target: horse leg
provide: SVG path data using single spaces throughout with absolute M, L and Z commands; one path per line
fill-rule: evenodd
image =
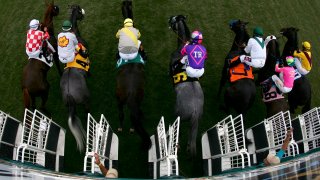
M 307 102 L 303 107 L 302 110 L 302 114 L 304 114 L 304 113 L 309 111 L 311 108 L 311 95 Z
M 59 56 L 58 58 L 58 53 L 56 52 L 52 54 L 54 55 L 53 56 L 54 62 L 57 68 L 58 72 L 61 78 L 63 72 L 62 71 L 60 65 Z
M 145 150 L 149 150 L 151 146 L 151 143 L 150 136 L 146 131 L 143 126 L 142 121 L 142 120 L 144 117 L 144 116 L 141 110 L 137 104 L 134 106 L 130 106 L 129 104 L 130 112 L 131 110 L 130 115 L 131 123 L 132 123 L 135 130 L 140 137 L 141 137 L 142 141 L 142 149 Z
M 45 114 L 49 116 L 51 116 L 50 112 L 47 110 L 45 106 L 48 99 L 48 96 L 49 92 L 50 91 L 46 90 L 45 91 L 41 96 L 42 102 L 41 103 L 40 110 Z
M 123 130 L 124 115 L 124 104 L 122 102 L 118 102 L 118 107 L 119 115 L 118 113 L 119 119 L 119 123 L 118 132 L 122 132 Z
M 24 104 L 24 108 L 29 109 L 30 107 L 31 102 L 30 101 L 30 95 L 26 87 L 25 89 L 24 87 L 23 92 L 23 96 Z
M 290 113 L 293 114 L 295 113 L 295 109 L 297 108 L 297 104 L 293 101 L 295 100 L 292 100 L 292 96 L 291 98 L 289 97 L 288 97 L 289 109 Z

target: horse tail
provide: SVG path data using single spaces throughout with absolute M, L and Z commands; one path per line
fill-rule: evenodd
M 23 93 L 24 103 L 24 107 L 28 109 L 30 108 L 31 100 L 30 101 L 30 96 L 29 92 L 27 88 L 23 88 Z
M 142 148 L 145 150 L 149 150 L 151 146 L 151 143 L 150 136 L 147 132 L 143 126 L 142 119 L 143 121 L 144 117 L 142 110 L 140 109 L 140 105 L 142 100 L 143 94 L 143 92 L 128 92 L 127 104 L 131 114 L 130 115 L 131 123 L 132 123 L 135 130 L 141 138 L 142 140 Z
M 188 141 L 188 145 L 187 149 L 190 153 L 193 158 L 195 158 L 197 153 L 196 143 L 198 130 L 199 121 L 202 115 L 202 112 L 199 107 L 195 107 L 191 115 L 190 122 L 191 123 Z
M 84 149 L 85 135 L 86 134 L 84 129 L 80 120 L 76 115 L 76 104 L 74 98 L 70 95 L 68 93 L 67 98 L 67 104 L 69 109 L 68 124 L 69 128 L 75 139 L 77 144 L 77 147 L 81 153 Z

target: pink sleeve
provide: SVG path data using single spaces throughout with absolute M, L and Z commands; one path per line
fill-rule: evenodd
M 275 72 L 279 72 L 277 73 L 282 72 L 282 68 L 279 68 L 279 64 L 276 64 L 275 68 Z
M 181 52 L 180 50 L 181 55 L 186 55 L 187 54 L 186 50 L 186 46 L 184 46 L 181 50 Z
M 44 34 L 44 35 L 43 39 L 46 40 L 50 38 L 50 36 L 48 32 L 46 31 Z

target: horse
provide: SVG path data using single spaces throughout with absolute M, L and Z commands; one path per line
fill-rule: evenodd
M 143 150 L 147 150 L 151 147 L 151 143 L 150 136 L 143 126 L 144 115 L 141 109 L 141 105 L 144 97 L 145 81 L 144 64 L 139 62 L 135 63 L 126 63 L 121 65 L 117 68 L 116 83 L 116 93 L 117 103 L 119 114 L 119 126 L 118 131 L 122 131 L 123 124 L 124 120 L 124 107 L 127 106 L 130 112 L 130 117 L 131 123 L 134 129 L 141 138 L 142 140 L 142 144 L 141 146 Z M 131 2 L 125 1 L 122 4 L 122 12 L 124 19 L 132 17 L 132 9 Z
M 50 86 L 47 78 L 47 74 L 50 68 L 50 66 L 44 62 L 40 60 L 34 58 L 30 58 L 26 64 L 23 69 L 23 74 L 21 83 L 23 94 L 24 108 L 31 109 L 36 109 L 36 97 L 40 97 L 42 101 L 41 103 L 40 110 L 48 115 L 51 114 L 47 110 L 45 106 L 48 99 L 49 90 Z M 47 3 L 47 8 L 45 12 L 44 20 L 42 27 L 46 26 L 49 32 L 53 33 L 53 17 L 59 15 L 59 10 L 58 6 L 54 6 L 53 1 L 51 3 Z M 43 53 L 50 56 L 51 51 L 46 52 L 48 43 L 44 42 L 43 47 Z M 54 35 L 49 35 L 53 38 L 49 40 L 53 44 L 57 42 L 54 42 Z
M 303 106 L 301 112 L 304 113 L 310 110 L 311 108 L 311 85 L 309 81 L 306 76 L 303 76 L 296 70 L 295 77 L 295 79 L 293 88 L 288 94 L 288 99 L 290 110 L 291 113 L 295 113 L 295 109 L 299 106 Z M 283 36 L 287 38 L 287 41 L 284 47 L 282 54 L 282 58 L 284 58 L 287 56 L 293 56 L 294 51 L 299 49 L 298 48 L 298 38 L 297 33 L 299 29 L 292 27 L 288 27 L 290 28 L 283 28 L 279 31 Z
M 41 28 L 43 30 L 44 27 L 47 27 L 48 32 L 50 36 L 49 40 L 48 40 L 55 50 L 55 52 L 53 52 L 53 59 L 56 66 L 59 74 L 60 76 L 62 75 L 62 71 L 60 66 L 57 49 L 57 40 L 54 33 L 53 18 L 51 17 L 58 16 L 59 14 L 59 7 L 54 5 L 54 1 L 48 2 L 48 0 L 45 1 L 45 2 L 48 7 L 48 9 L 45 13 L 45 14 Z
M 262 86 L 262 92 L 263 100 L 265 104 L 267 112 L 267 114 L 266 118 L 270 117 L 277 113 L 281 111 L 284 112 L 290 109 L 287 101 L 283 95 L 281 94 L 283 93 L 278 93 L 274 84 L 271 78 L 272 75 L 276 74 L 275 69 L 276 62 L 281 58 L 280 55 L 280 50 L 278 41 L 275 36 L 271 35 L 270 38 L 269 42 L 266 44 L 267 56 L 265 64 L 258 72 L 258 74 L 257 83 Z
M 198 131 L 199 121 L 201 118 L 203 113 L 204 97 L 203 91 L 200 83 L 198 78 L 193 78 L 187 77 L 186 73 L 184 68 L 177 66 L 178 62 L 182 59 L 182 55 L 180 53 L 181 50 L 186 43 L 186 42 L 190 40 L 190 31 L 186 23 L 186 16 L 182 15 L 178 15 L 176 16 L 171 16 L 169 19 L 169 26 L 177 35 L 177 46 L 176 50 L 172 52 L 169 67 L 169 73 L 174 82 L 174 87 L 176 95 L 175 111 L 175 115 L 180 116 L 181 122 L 190 122 L 191 124 L 189 131 L 189 134 L 187 148 L 187 152 L 190 153 L 192 158 L 196 157 L 197 151 L 196 143 Z
M 69 128 L 74 136 L 77 143 L 77 146 L 80 152 L 82 152 L 84 148 L 85 136 L 85 131 L 80 120 L 76 114 L 76 105 L 80 104 L 84 105 L 86 113 L 90 113 L 90 108 L 89 104 L 90 100 L 90 93 L 86 81 L 88 74 L 88 72 L 84 69 L 73 67 L 68 67 L 64 69 L 60 82 L 60 85 L 63 101 L 68 107 L 68 122 Z M 77 21 L 84 19 L 84 10 L 78 5 L 73 5 L 69 7 L 71 11 L 70 21 L 72 24 L 72 30 L 75 34 L 79 42 L 83 44 L 86 48 L 88 47 L 86 43 L 80 35 L 80 32 L 78 28 Z M 83 58 L 88 61 L 88 57 L 83 57 L 78 53 L 75 58 L 78 62 L 78 59 Z
M 238 56 L 243 53 L 243 50 L 249 39 L 249 35 L 246 29 L 246 25 L 249 23 L 239 20 L 235 20 L 230 22 L 230 29 L 235 33 L 235 37 L 231 49 L 225 59 L 224 64 L 222 71 L 222 75 L 220 80 L 220 84 L 218 92 L 218 96 L 220 96 L 223 87 L 229 78 L 231 85 L 225 90 L 224 97 L 224 104 L 220 108 L 228 114 L 230 113 L 230 109 L 232 108 L 237 112 L 235 113 L 241 114 L 245 116 L 247 112 L 253 105 L 256 94 L 256 89 L 255 84 L 253 80 L 253 76 L 251 72 L 252 78 L 246 75 L 251 71 L 252 72 L 252 67 L 250 67 L 241 63 L 234 66 L 236 67 L 242 65 L 245 67 L 240 67 L 241 73 L 237 74 L 243 77 L 231 82 L 231 76 L 232 70 L 230 70 L 230 59 Z

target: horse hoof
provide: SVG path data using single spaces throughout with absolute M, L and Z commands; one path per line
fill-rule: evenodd
M 132 134 L 136 131 L 135 130 L 134 128 L 130 128 L 129 133 Z
M 118 128 L 117 130 L 118 132 L 122 132 L 124 130 L 122 128 Z

